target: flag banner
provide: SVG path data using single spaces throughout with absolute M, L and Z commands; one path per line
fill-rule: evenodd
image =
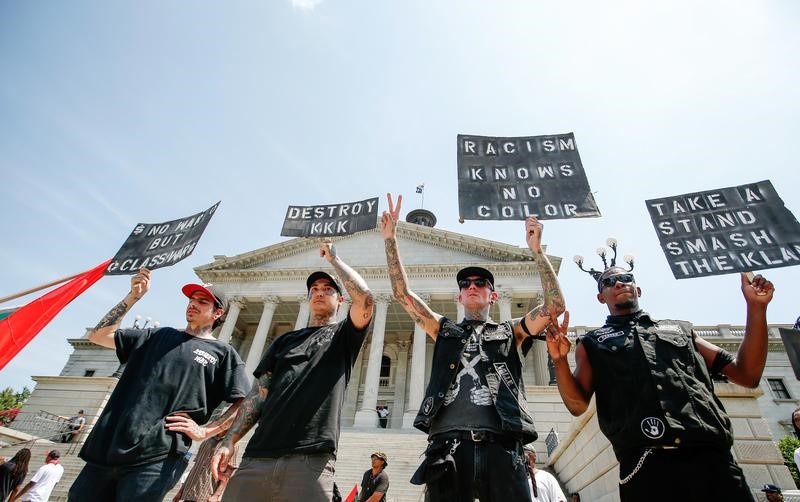
M 23 306 L 4 319 L 0 320 L 0 370 L 24 348 L 63 308 L 102 277 L 111 260 L 109 260 L 82 274 L 63 285 Z
M 525 137 L 494 137 L 457 135 L 458 151 L 457 158 L 459 202 L 459 213 L 462 220 L 523 220 L 532 215 L 541 220 L 596 217 L 601 215 L 593 196 L 572 133 L 557 135 Z
M 138 223 L 134 229 L 112 260 L 105 275 L 134 275 L 142 266 L 152 270 L 176 264 L 191 255 L 211 218 L 219 206 L 221 200 L 205 211 L 183 218 L 162 223 Z
M 291 237 L 322 237 L 347 235 L 376 228 L 378 219 L 378 197 L 360 201 L 329 205 L 305 206 L 289 206 L 280 235 Z
M 769 180 L 749 184 L 655 199 L 645 201 L 662 248 L 675 278 L 680 279 L 751 271 L 800 264 L 800 224 L 787 208 Z
M 795 329 L 779 328 L 780 335 L 788 356 L 790 363 L 795 375 L 796 379 L 800 381 L 800 330 Z
M 345 500 L 345 502 L 353 502 L 355 501 L 357 496 L 358 496 L 358 485 L 356 484 L 348 495 Z

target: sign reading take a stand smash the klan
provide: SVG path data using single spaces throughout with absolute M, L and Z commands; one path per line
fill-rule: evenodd
M 303 206 L 289 206 L 281 232 L 281 236 L 296 237 L 322 237 L 348 235 L 361 231 L 377 228 L 378 214 L 378 197 L 360 201 L 329 205 Z
M 140 267 L 145 267 L 152 270 L 173 265 L 191 255 L 211 218 L 220 204 L 221 200 L 207 210 L 188 217 L 161 223 L 139 223 L 111 261 L 104 275 L 129 275 L 137 273 Z
M 477 220 L 523 220 L 530 216 L 536 216 L 539 220 L 596 217 L 600 214 L 590 188 L 572 133 L 558 135 L 525 137 L 494 137 L 458 135 L 458 170 L 459 214 L 462 219 Z
M 646 204 L 665 255 L 676 279 L 752 271 L 800 264 L 800 225 L 775 190 L 769 180 L 750 184 L 648 200 Z

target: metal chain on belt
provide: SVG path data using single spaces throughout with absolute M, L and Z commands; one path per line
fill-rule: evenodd
M 646 449 L 643 454 L 640 458 L 636 466 L 630 474 L 623 479 L 620 480 L 619 483 L 621 485 L 628 483 L 637 473 L 643 465 L 644 461 L 648 455 L 654 451 L 651 449 Z

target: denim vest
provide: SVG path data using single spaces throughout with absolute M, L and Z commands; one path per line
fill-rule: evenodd
M 499 324 L 490 320 L 485 322 L 485 327 L 481 336 L 483 350 L 489 360 L 480 362 L 484 369 L 494 405 L 501 421 L 502 430 L 526 443 L 535 441 L 538 436 L 531 416 L 528 411 L 522 374 L 523 363 L 517 350 L 515 337 L 510 320 Z M 430 378 L 424 398 L 413 425 L 424 432 L 428 433 L 433 418 L 442 406 L 446 392 L 458 373 L 460 360 L 470 335 L 465 323 L 457 324 L 443 316 L 440 322 L 440 328 L 435 344 Z M 526 344 L 521 357 L 524 357 L 531 344 Z
M 618 458 L 626 452 L 652 447 L 686 447 L 703 445 L 727 449 L 732 445 L 731 423 L 716 395 L 705 361 L 694 345 L 692 328 L 689 322 L 670 320 L 653 320 L 647 313 L 641 312 L 628 316 L 609 316 L 605 326 L 587 333 L 578 341 L 584 344 L 592 369 L 599 426 L 614 448 Z

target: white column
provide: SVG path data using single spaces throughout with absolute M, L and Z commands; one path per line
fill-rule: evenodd
M 461 304 L 458 297 L 460 295 L 456 295 L 455 298 L 456 305 L 457 311 L 457 319 L 453 320 L 454 322 L 459 323 L 464 320 L 465 314 L 465 310 L 463 304 Z
M 230 343 L 233 331 L 237 320 L 243 306 L 243 302 L 241 298 L 233 298 L 229 300 L 229 308 L 226 317 L 219 334 L 218 340 L 225 343 Z
M 394 399 L 390 408 L 389 423 L 388 428 L 396 428 L 398 424 L 402 425 L 402 418 L 400 413 L 405 411 L 406 406 L 405 401 L 406 387 L 406 383 L 408 371 L 408 351 L 410 344 L 410 340 L 399 340 L 396 344 L 398 348 L 398 354 L 395 371 L 394 386 Z
M 508 291 L 498 291 L 498 299 L 500 322 L 512 320 L 512 312 L 511 308 L 512 292 Z
M 308 323 L 309 315 L 309 310 L 308 295 L 299 295 L 295 298 L 299 301 L 299 311 L 294 328 L 294 330 L 298 330 L 307 327 Z
M 352 302 L 352 300 L 346 297 L 344 301 L 340 306 L 338 310 L 337 317 L 337 322 L 344 321 L 349 313 L 349 311 Z
M 385 328 L 388 306 L 390 297 L 384 294 L 375 296 L 376 309 L 371 342 L 361 409 L 356 413 L 354 427 L 377 427 L 377 415 L 376 410 L 381 362 L 383 352 Z
M 427 333 L 415 322 L 415 326 L 412 343 L 412 355 L 409 385 L 409 396 L 406 409 L 404 413 L 402 427 L 405 429 L 413 428 L 413 423 L 422 401 L 424 397 L 425 377 L 425 370 Z M 419 295 L 424 302 L 428 303 L 430 300 L 430 295 Z
M 273 316 L 279 302 L 276 297 L 266 297 L 264 300 L 264 309 L 261 316 L 255 333 L 254 338 L 247 356 L 245 364 L 245 374 L 251 375 L 260 362 Z

